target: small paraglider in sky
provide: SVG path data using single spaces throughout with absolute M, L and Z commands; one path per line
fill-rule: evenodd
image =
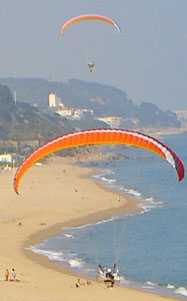
M 72 25 L 77 23 L 78 22 L 96 21 L 100 21 L 108 23 L 108 24 L 113 26 L 119 34 L 121 31 L 119 25 L 113 20 L 112 19 L 105 16 L 100 15 L 96 14 L 85 14 L 83 15 L 79 15 L 70 19 L 69 20 L 65 22 L 61 28 L 61 35 L 64 35 L 67 29 Z M 87 64 L 90 72 L 92 72 L 95 68 L 95 64 L 91 61 L 90 60 Z
M 119 33 L 121 32 L 119 25 L 111 19 L 105 16 L 98 15 L 94 14 L 85 14 L 87 15 L 82 15 L 74 17 L 70 19 L 62 26 L 61 30 L 61 34 L 64 35 L 65 31 L 70 25 L 78 22 L 81 21 L 95 20 L 102 21 L 106 22 L 112 25 L 116 28 Z
M 93 62 L 88 62 L 88 67 L 90 72 L 92 72 L 95 68 L 95 66 Z

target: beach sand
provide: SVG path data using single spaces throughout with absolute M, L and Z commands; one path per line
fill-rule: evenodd
M 112 289 L 108 289 L 102 282 L 92 282 L 92 285 L 82 285 L 78 288 L 74 287 L 78 277 L 86 284 L 86 279 L 59 265 L 51 262 L 45 257 L 34 253 L 25 249 L 48 237 L 53 236 L 61 231 L 62 226 L 78 226 L 93 221 L 100 220 L 113 214 L 137 209 L 137 201 L 129 197 L 120 196 L 120 202 L 118 202 L 118 193 L 108 190 L 89 178 L 93 170 L 86 168 L 76 166 L 73 161 L 67 164 L 65 159 L 55 157 L 50 159 L 49 163 L 38 166 L 33 166 L 25 175 L 20 183 L 19 189 L 20 195 L 16 195 L 13 189 L 13 180 L 15 169 L 8 171 L 0 172 L 0 225 L 1 229 L 0 242 L 0 301 L 12 301 L 16 300 L 23 301 L 31 300 L 60 301 L 76 300 L 80 301 L 109 300 L 177 300 L 170 298 L 164 297 L 134 289 L 116 286 Z M 17 274 L 17 278 L 21 282 L 4 281 L 4 271 L 7 267 L 11 273 L 11 268 L 15 268 Z

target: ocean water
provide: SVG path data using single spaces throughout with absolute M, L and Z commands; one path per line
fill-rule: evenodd
M 120 273 L 119 284 L 130 287 L 136 287 L 148 291 L 174 296 L 180 299 L 187 299 L 187 181 L 186 177 L 178 183 L 176 172 L 166 161 L 150 152 L 136 148 L 113 147 L 110 151 L 128 157 L 128 159 L 90 163 L 91 166 L 98 167 L 98 172 L 93 176 L 94 180 L 98 181 L 104 185 L 119 192 L 118 202 L 120 202 L 120 194 L 129 194 L 140 200 L 140 207 L 138 211 L 115 216 L 97 223 L 88 224 L 81 227 L 63 229 L 60 235 L 45 240 L 38 245 L 29 247 L 32 251 L 46 256 L 52 260 L 69 267 L 88 277 L 97 278 L 97 264 L 107 267 L 113 267 L 114 263 L 118 264 Z M 163 136 L 160 140 L 173 149 L 180 158 L 187 170 L 187 133 L 175 135 Z

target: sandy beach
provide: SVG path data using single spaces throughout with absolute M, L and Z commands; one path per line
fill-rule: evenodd
M 108 190 L 89 178 L 93 170 L 76 166 L 72 161 L 67 164 L 65 159 L 55 157 L 50 159 L 48 163 L 40 166 L 35 165 L 27 172 L 21 181 L 19 188 L 20 196 L 16 195 L 13 189 L 13 179 L 15 170 L 5 171 L 0 172 L 0 217 L 0 225 L 1 229 L 0 242 L 0 301 L 12 301 L 16 300 L 23 301 L 31 300 L 46 301 L 60 301 L 79 300 L 77 301 L 131 300 L 135 301 L 142 300 L 177 300 L 144 292 L 134 289 L 116 286 L 112 289 L 107 289 L 104 283 L 94 281 L 91 285 L 87 285 L 86 279 L 59 265 L 50 261 L 46 257 L 35 254 L 25 249 L 48 237 L 53 236 L 61 231 L 63 226 L 75 226 L 82 225 L 91 221 L 100 220 L 111 215 L 118 213 L 137 209 L 137 201 L 130 197 L 120 196 L 120 203 L 118 199 L 119 194 L 113 191 Z M 4 281 L 4 271 L 7 267 L 10 272 L 9 280 L 12 278 L 11 269 L 15 268 L 19 282 L 11 281 Z M 76 289 L 75 285 L 78 277 L 81 278 L 81 282 L 85 284 Z

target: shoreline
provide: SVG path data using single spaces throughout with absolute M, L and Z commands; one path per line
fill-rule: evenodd
M 126 211 L 126 206 L 122 206 L 117 209 L 118 210 L 112 209 L 110 209 L 100 212 L 99 211 L 82 218 L 77 219 L 68 221 L 68 222 L 56 224 L 50 228 L 45 229 L 31 235 L 28 239 L 23 245 L 22 250 L 25 255 L 30 259 L 50 268 L 72 275 L 77 275 L 80 277 L 85 278 L 85 276 L 80 273 L 78 273 L 71 268 L 69 268 L 64 265 L 57 262 L 51 260 L 46 256 L 41 254 L 35 253 L 31 250 L 29 249 L 31 246 L 39 244 L 42 241 L 51 237 L 53 237 L 59 234 L 63 228 L 67 228 L 83 226 L 87 224 L 101 221 L 106 218 L 110 218 L 112 216 L 117 214 L 121 214 L 129 211 Z
M 146 128 L 140 129 L 140 132 L 150 135 L 154 137 L 159 137 L 173 135 L 178 135 L 183 134 L 187 132 L 187 127 L 182 127 L 180 128 L 159 128 L 161 129 L 154 128 L 156 129 L 152 128 Z
M 78 277 L 85 282 L 85 277 L 74 272 L 58 263 L 51 261 L 45 256 L 37 254 L 25 249 L 37 243 L 45 238 L 51 237 L 60 232 L 63 226 L 78 226 L 114 215 L 132 210 L 137 210 L 138 201 L 129 196 L 125 196 L 110 190 L 92 179 L 88 179 L 88 175 L 94 174 L 94 169 L 80 167 L 67 163 L 60 158 L 54 158 L 50 164 L 32 167 L 22 183 L 19 197 L 9 188 L 12 183 L 12 172 L 7 172 L 0 175 L 2 186 L 0 189 L 1 197 L 0 203 L 1 215 L 1 227 L 3 230 L 3 234 L 0 238 L 1 246 L 0 252 L 1 260 L 1 274 L 3 268 L 15 267 L 20 282 L 15 285 L 9 281 L 1 286 L 1 296 L 6 300 L 17 300 L 21 301 L 32 300 L 47 300 L 51 301 L 70 300 L 89 300 L 90 296 L 94 296 L 94 300 L 112 300 L 113 298 L 131 300 L 176 300 L 177 298 L 162 296 L 132 288 L 117 286 L 112 290 L 107 289 L 104 284 L 93 281 L 93 286 L 85 286 L 78 290 L 74 287 Z M 120 195 L 120 206 L 117 200 L 118 195 Z M 78 191 L 75 192 L 74 187 L 78 187 Z M 47 192 L 52 190 L 52 195 Z M 77 209 L 74 204 L 79 204 Z M 102 209 L 98 212 L 98 206 Z M 18 226 L 21 221 L 21 227 Z M 48 188 L 46 192 L 46 184 Z M 58 193 L 62 190 L 62 194 Z
M 137 206 L 141 203 L 136 199 L 128 194 L 118 192 L 114 189 L 107 188 L 105 185 L 90 177 L 96 174 L 95 168 L 91 168 L 91 171 L 85 174 L 80 176 L 82 178 L 87 179 L 94 182 L 96 186 L 100 188 L 104 191 L 109 191 L 115 195 L 120 196 L 120 199 L 126 198 L 127 203 L 122 205 L 115 208 L 109 208 L 101 211 L 97 211 L 88 215 L 84 217 L 77 218 L 64 222 L 56 224 L 51 227 L 44 229 L 32 234 L 28 239 L 28 240 L 24 242 L 22 249 L 23 253 L 25 253 L 28 258 L 37 262 L 44 265 L 56 270 L 72 275 L 76 275 L 84 277 L 84 275 L 78 273 L 71 268 L 66 267 L 63 265 L 54 261 L 52 261 L 46 256 L 41 254 L 35 253 L 31 250 L 29 250 L 29 247 L 39 244 L 42 241 L 49 238 L 57 235 L 61 232 L 63 228 L 67 228 L 83 226 L 88 224 L 97 222 L 102 221 L 116 215 L 126 213 L 133 211 L 138 211 L 142 210 Z M 82 169 L 86 168 L 88 167 L 79 167 Z M 99 170 L 97 167 L 97 171 Z

